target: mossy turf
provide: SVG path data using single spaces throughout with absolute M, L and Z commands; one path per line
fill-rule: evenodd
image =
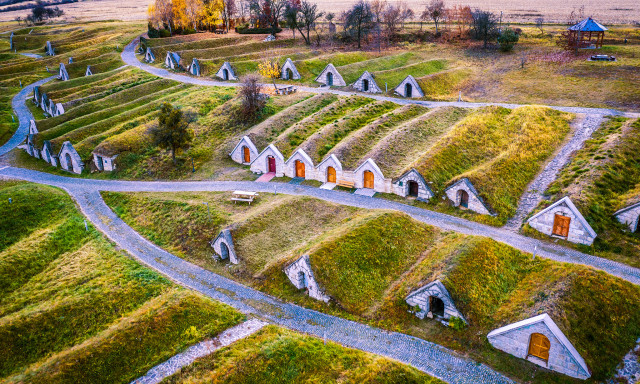
M 0 354 L 0 378 L 3 382 L 64 383 L 90 382 L 95 383 L 127 383 L 143 374 L 149 369 L 190 345 L 241 322 L 244 316 L 229 307 L 173 285 L 166 279 L 138 264 L 113 247 L 91 225 L 86 231 L 82 217 L 69 197 L 60 190 L 32 184 L 0 182 L 0 224 L 4 235 L 0 253 L 0 348 L 11 353 Z
M 333 342 L 324 343 L 320 339 L 302 335 L 274 326 L 268 326 L 251 336 L 199 360 L 163 382 L 167 384 L 188 383 L 252 383 L 256 384 L 319 383 L 347 383 L 406 384 L 413 383 L 434 384 L 443 382 L 413 368 L 383 357 L 343 347 Z
M 489 107 L 478 111 L 466 117 L 437 142 L 431 150 L 415 164 L 436 193 L 442 193 L 447 186 L 460 178 L 467 177 L 475 187 L 488 206 L 495 211 L 497 224 L 504 224 L 508 218 L 514 215 L 520 198 L 526 187 L 539 172 L 550 155 L 559 147 L 570 130 L 569 123 L 572 115 L 547 108 L 531 106 L 518 108 L 511 110 L 499 107 Z
M 618 222 L 613 215 L 616 211 L 640 201 L 640 121 L 617 117 L 606 120 L 603 124 L 574 156 L 571 161 L 560 173 L 556 181 L 550 185 L 546 193 L 550 199 L 541 203 L 539 210 L 564 196 L 569 196 L 598 235 L 591 247 L 581 246 L 569 243 L 565 244 L 577 248 L 583 251 L 626 263 L 635 266 L 640 266 L 640 234 L 630 232 L 628 227 Z M 527 226 L 526 233 L 546 238 Z
M 574 379 L 546 370 L 491 348 L 486 339 L 488 332 L 499 327 L 543 313 L 548 313 L 582 355 L 593 373 L 592 383 L 607 378 L 640 335 L 640 304 L 637 300 L 640 288 L 620 279 L 579 265 L 565 264 L 538 258 L 489 239 L 444 232 L 415 221 L 404 214 L 344 209 L 312 199 L 264 195 L 255 206 L 233 206 L 223 194 L 200 193 L 152 194 L 110 194 L 106 201 L 133 227 L 149 233 L 148 238 L 180 228 L 171 218 L 181 221 L 182 213 L 195 208 L 206 214 L 202 201 L 208 200 L 212 208 L 226 213 L 241 264 L 233 266 L 207 261 L 194 261 L 202 266 L 283 299 L 320 311 L 430 340 L 466 354 L 514 378 L 527 377 L 533 383 L 577 383 Z M 415 318 L 404 300 L 410 292 L 438 278 L 444 283 L 469 325 L 461 330 L 444 327 L 439 322 Z M 303 254 L 309 254 L 314 273 L 321 286 L 333 299 L 329 304 L 310 299 L 305 293 L 294 288 L 283 272 L 284 267 Z M 132 207 L 156 206 L 154 200 L 163 197 L 178 202 L 188 202 L 191 207 L 168 204 L 162 220 L 156 219 L 152 208 L 132 211 Z M 207 242 L 218 233 L 212 230 L 211 237 L 201 236 L 203 260 L 212 260 Z M 181 243 L 177 237 L 168 236 L 169 250 Z M 201 229 L 192 227 L 193 234 Z

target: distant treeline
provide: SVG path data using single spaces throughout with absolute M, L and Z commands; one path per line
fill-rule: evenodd
M 37 4 L 35 2 L 28 4 L 22 4 L 8 7 L 0 9 L 0 12 L 5 12 L 35 8 Z M 48 6 L 53 6 L 58 5 L 78 2 L 79 0 L 56 0 L 48 2 L 42 2 L 43 5 Z M 0 6 L 5 6 L 13 4 L 17 4 L 26 2 L 31 0 L 0 0 Z

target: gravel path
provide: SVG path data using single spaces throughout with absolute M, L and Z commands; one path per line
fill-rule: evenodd
M 520 199 L 516 213 L 506 224 L 504 228 L 514 231 L 518 231 L 522 225 L 525 218 L 531 211 L 537 207 L 542 200 L 543 194 L 551 183 L 555 180 L 560 170 L 568 163 L 573 152 L 580 149 L 584 144 L 598 128 L 604 119 L 604 115 L 593 114 L 580 117 L 575 130 L 571 139 L 546 166 L 542 172 L 534 179 Z
M 449 107 L 475 108 L 489 106 L 502 106 L 510 109 L 519 107 L 524 105 L 509 103 L 484 103 L 462 102 L 443 102 L 416 100 L 353 92 L 345 91 L 324 87 L 295 86 L 300 91 L 314 93 L 330 93 L 342 96 L 359 95 L 363 95 L 376 100 L 393 102 L 402 105 L 413 104 L 422 105 L 431 108 L 451 106 Z M 136 38 L 124 48 L 121 57 L 124 62 L 154 75 L 184 83 L 205 86 L 236 87 L 241 84 L 238 83 L 219 81 L 201 77 L 193 77 L 185 74 L 181 74 L 152 66 L 142 62 L 136 57 L 135 50 L 140 38 Z M 574 113 L 596 114 L 603 115 L 622 115 L 632 117 L 640 117 L 639 113 L 622 112 L 614 109 L 552 106 L 548 107 L 558 110 Z M 159 57 L 155 60 L 165 60 Z
M 25 139 L 29 129 L 29 123 L 33 116 L 27 106 L 25 101 L 33 91 L 36 86 L 40 86 L 55 78 L 55 75 L 24 87 L 12 100 L 12 107 L 19 120 L 19 126 L 14 134 L 4 145 L 0 146 L 0 156 L 4 155 L 23 142 Z
M 172 375 L 182 368 L 191 364 L 197 359 L 208 355 L 239 340 L 251 335 L 264 327 L 267 323 L 257 319 L 252 319 L 224 331 L 220 335 L 213 339 L 203 341 L 172 357 L 168 360 L 154 367 L 143 376 L 131 382 L 131 384 L 155 384 L 160 383 L 163 379 Z

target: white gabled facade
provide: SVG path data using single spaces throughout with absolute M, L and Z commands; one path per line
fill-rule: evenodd
M 408 75 L 394 90 L 396 94 L 406 98 L 417 98 L 424 97 L 424 93 L 416 80 L 412 75 Z
M 326 86 L 346 86 L 346 83 L 333 64 L 329 63 L 318 76 L 315 81 L 322 84 Z
M 61 168 L 66 170 L 77 174 L 81 174 L 84 167 L 82 160 L 77 152 L 73 146 L 69 141 L 65 141 L 62 146 L 58 154 L 58 160 L 60 163 Z
M 381 93 L 382 91 L 377 84 L 372 74 L 366 71 L 353 83 L 352 87 L 357 90 L 361 92 L 370 93 Z
M 568 241 L 580 244 L 591 245 L 597 236 L 595 232 L 572 202 L 568 196 L 566 196 L 531 217 L 527 222 L 531 227 L 547 235 L 562 238 Z M 565 223 L 568 221 L 568 231 L 566 231 L 566 224 L 561 223 L 561 221 Z M 564 233 L 558 233 L 564 228 Z
M 329 182 L 336 182 L 343 179 L 343 170 L 342 165 L 338 158 L 333 154 L 328 156 L 316 166 L 316 180 L 324 183 Z M 335 173 L 335 181 L 329 181 L 329 175 L 333 172 Z
M 238 78 L 235 73 L 235 72 L 229 62 L 224 62 L 218 71 L 217 71 L 215 76 L 225 81 L 232 80 L 238 80 Z
M 371 175 L 366 173 L 370 171 L 373 176 L 373 185 L 372 189 L 377 192 L 386 193 L 390 193 L 392 188 L 390 179 L 385 179 L 384 175 L 373 159 L 369 158 L 354 170 L 353 175 L 353 180 L 355 184 L 355 188 L 370 188 L 370 186 L 365 186 L 365 177 L 371 177 Z
M 297 80 L 301 79 L 301 76 L 296 67 L 293 61 L 289 58 L 287 58 L 284 64 L 281 69 L 281 79 L 286 80 Z
M 315 299 L 327 302 L 331 299 L 329 296 L 325 295 L 323 291 L 319 286 L 315 278 L 311 267 L 310 260 L 308 255 L 303 255 L 293 263 L 286 267 L 284 271 L 291 282 L 297 289 L 303 289 L 307 290 L 309 296 Z
M 250 170 L 255 173 L 263 174 L 273 172 L 277 178 L 284 176 L 285 168 L 285 161 L 283 156 L 277 148 L 272 143 L 262 151 L 250 165 Z
M 258 156 L 260 154 L 256 147 L 249 137 L 245 135 L 241 139 L 231 152 L 229 154 L 233 161 L 240 164 L 251 164 Z
M 302 177 L 305 179 L 315 179 L 315 168 L 312 159 L 307 155 L 305 151 L 301 149 L 297 149 L 290 157 L 285 163 L 285 176 L 293 178 L 296 177 Z

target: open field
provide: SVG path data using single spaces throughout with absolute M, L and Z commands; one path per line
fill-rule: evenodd
M 488 239 L 449 233 L 421 224 L 401 214 L 358 210 L 305 198 L 274 195 L 261 198 L 254 207 L 230 204 L 225 193 L 104 193 L 105 199 L 118 215 L 147 238 L 192 262 L 281 298 L 318 310 L 425 338 L 462 352 L 516 378 L 530 377 L 532 383 L 572 383 L 577 382 L 494 350 L 486 341 L 486 334 L 497 327 L 544 312 L 551 316 L 584 357 L 593 373 L 592 383 L 607 377 L 639 336 L 640 307 L 636 299 L 640 289 L 627 282 L 587 268 L 539 259 Z M 469 322 L 469 326 L 457 331 L 430 320 L 420 320 L 411 314 L 404 299 L 409 292 L 436 279 L 441 280 L 451 293 L 458 308 Z M 328 305 L 314 300 L 293 288 L 282 269 L 302 254 L 309 254 L 316 278 L 332 299 Z M 240 262 L 236 265 L 214 262 L 208 242 L 224 227 L 230 227 Z M 611 312 L 601 312 L 599 302 L 606 303 Z M 210 210 L 209 218 L 202 202 L 208 202 Z M 594 336 L 603 341 L 596 346 L 592 342 Z M 323 212 L 319 217 L 307 212 Z
M 0 377 L 3 382 L 58 383 L 88 382 L 97 383 L 127 383 L 145 373 L 148 369 L 202 339 L 214 336 L 223 330 L 240 322 L 244 317 L 232 308 L 176 286 L 154 272 L 137 264 L 108 242 L 91 227 L 85 232 L 83 218 L 68 195 L 57 189 L 26 183 L 0 182 L 0 230 L 3 234 L 0 244 L 0 346 L 11 353 L 0 356 Z
M 270 326 L 249 337 L 197 361 L 165 381 L 166 384 L 189 383 L 194 384 L 215 382 L 236 383 L 280 383 L 285 384 L 319 382 L 334 382 L 384 384 L 405 383 L 439 384 L 443 382 L 397 362 L 378 356 L 359 351 L 348 349 L 332 342 L 323 343 L 320 339 L 302 335 L 274 326 Z
M 640 120 L 617 118 L 612 118 L 604 123 L 583 148 L 576 153 L 572 160 L 561 172 L 558 178 L 547 190 L 548 200 L 541 203 L 539 210 L 565 196 L 569 196 L 598 235 L 591 247 L 575 245 L 570 243 L 566 244 L 582 251 L 622 262 L 634 266 L 640 266 L 640 238 L 637 233 L 630 233 L 627 227 L 619 223 L 613 216 L 614 212 L 639 201 L 640 191 Z M 526 225 L 524 231 L 529 235 L 546 238 Z

